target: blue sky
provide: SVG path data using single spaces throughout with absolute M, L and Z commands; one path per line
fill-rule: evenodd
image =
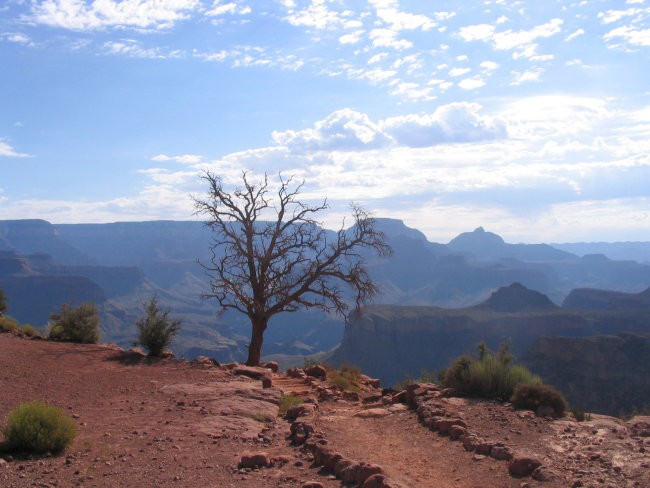
M 529 1 L 269 0 L 4 0 L 0 12 L 0 219 L 42 218 L 59 223 L 194 218 L 191 197 L 204 192 L 198 174 L 207 168 L 222 176 L 227 185 L 235 185 L 244 169 L 255 175 L 293 175 L 305 181 L 304 198 L 316 200 L 327 197 L 332 209 L 323 218 L 326 225 L 337 228 L 351 201 L 359 202 L 378 216 L 400 218 L 435 241 L 446 242 L 459 233 L 481 225 L 512 242 L 611 241 L 650 240 L 650 0 Z

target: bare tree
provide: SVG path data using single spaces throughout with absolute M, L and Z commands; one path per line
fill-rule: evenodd
M 313 207 L 297 199 L 303 184 L 294 184 L 291 178 L 284 180 L 281 176 L 277 189 L 273 190 L 266 175 L 259 183 L 252 183 L 246 173 L 242 174 L 243 186 L 231 192 L 224 191 L 221 178 L 207 171 L 201 178 L 210 186 L 205 200 L 195 199 L 196 213 L 206 216 L 206 224 L 214 233 L 210 247 L 212 254 L 211 264 L 201 263 L 210 277 L 210 292 L 204 296 L 216 299 L 222 311 L 231 309 L 246 315 L 251 321 L 252 330 L 246 365 L 259 365 L 264 333 L 271 318 L 278 313 L 313 308 L 347 317 L 350 310 L 344 289 L 352 290 L 356 310 L 377 292 L 377 287 L 368 274 L 360 250 L 364 248 L 372 248 L 380 255 L 390 254 L 391 249 L 385 242 L 383 233 L 376 231 L 374 219 L 356 204 L 352 206 L 353 226 L 347 230 L 342 227 L 332 238 L 315 219 L 315 215 L 328 208 L 327 201 Z

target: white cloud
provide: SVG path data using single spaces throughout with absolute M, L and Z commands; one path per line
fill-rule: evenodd
M 4 156 L 5 157 L 11 157 L 22 158 L 31 157 L 29 154 L 17 152 L 10 144 L 6 142 L 2 139 L 0 139 L 0 157 Z
M 639 14 L 650 13 L 650 8 L 645 9 L 637 8 L 630 8 L 625 10 L 609 10 L 605 12 L 600 12 L 598 16 L 603 24 L 608 24 L 616 22 L 627 17 L 638 16 Z
M 34 0 L 31 11 L 31 20 L 41 24 L 75 30 L 90 30 L 108 27 L 122 27 L 150 29 L 163 29 L 172 27 L 176 22 L 186 19 L 201 6 L 200 0 L 94 0 L 87 2 L 80 0 Z
M 561 27 L 564 21 L 559 18 L 555 18 L 546 23 L 536 26 L 529 30 L 524 30 L 514 31 L 510 29 L 503 31 L 497 32 L 495 26 L 488 24 L 479 24 L 462 27 L 459 31 L 459 36 L 464 40 L 468 42 L 474 41 L 491 42 L 492 46 L 495 50 L 518 50 L 514 57 L 526 57 L 535 60 L 542 60 L 536 54 L 537 47 L 536 40 L 542 38 L 547 38 L 555 35 L 561 32 Z M 543 58 L 550 59 L 549 55 Z
M 585 34 L 585 30 L 581 28 L 578 29 L 569 35 L 565 38 L 565 41 L 570 41 L 580 36 Z
M 214 0 L 212 8 L 205 13 L 206 16 L 216 17 L 224 15 L 246 15 L 252 12 L 252 9 L 248 6 L 243 4 L 243 2 L 239 1 L 223 3 L 219 0 Z
M 285 131 L 276 131 L 272 133 L 273 140 L 278 144 L 286 146 L 293 151 L 302 152 L 308 151 L 357 150 L 380 147 L 387 144 L 388 140 L 375 123 L 365 114 L 347 108 L 336 111 L 323 120 L 316 123 L 313 128 L 296 131 L 291 130 Z
M 8 33 L 0 33 L 0 40 L 17 44 L 21 44 L 27 46 L 31 47 L 36 45 L 35 44 L 30 37 L 23 33 L 17 32 L 10 32 Z
M 143 48 L 138 41 L 130 39 L 124 39 L 119 41 L 108 41 L 103 44 L 105 51 L 109 54 L 120 55 L 137 58 L 162 59 L 173 57 L 178 57 L 182 54 L 178 52 L 164 53 L 158 48 Z
M 339 12 L 329 9 L 327 3 L 322 0 L 312 0 L 307 8 L 297 9 L 294 2 L 284 4 L 289 9 L 285 19 L 289 23 L 294 26 L 312 28 L 318 30 L 330 30 L 342 27 L 346 22 Z
M 152 161 L 161 162 L 165 162 L 172 161 L 177 162 L 183 164 L 189 164 L 187 165 L 197 164 L 203 160 L 202 156 L 193 154 L 189 154 L 174 156 L 169 156 L 165 154 L 159 154 L 153 157 L 152 156 Z
M 361 30 L 358 30 L 351 33 L 345 34 L 339 37 L 339 42 L 342 44 L 356 44 L 360 42 L 365 31 Z
M 540 68 L 536 68 L 522 72 L 513 72 L 514 78 L 511 82 L 510 85 L 516 86 L 527 82 L 536 82 L 540 81 L 540 76 L 544 73 L 544 69 Z
M 463 89 L 468 90 L 476 89 L 482 87 L 486 84 L 485 80 L 479 77 L 475 77 L 471 78 L 462 79 L 458 84 L 459 87 Z
M 502 120 L 480 114 L 481 106 L 474 103 L 461 102 L 440 106 L 433 113 L 425 115 L 414 114 L 389 118 L 380 123 L 383 130 L 395 140 L 397 145 L 411 147 L 424 147 L 447 143 L 458 143 L 499 139 L 507 137 L 507 130 L 505 124 Z
M 385 28 L 377 28 L 370 31 L 370 38 L 371 38 L 373 47 L 389 47 L 398 50 L 402 50 L 410 48 L 413 46 L 412 42 L 405 39 L 398 39 L 398 32 Z
M 485 61 L 480 63 L 480 67 L 484 69 L 486 71 L 493 71 L 499 68 L 499 64 L 495 62 L 491 61 Z
M 635 46 L 640 46 L 645 47 L 650 46 L 650 29 L 640 29 L 630 26 L 621 26 L 605 34 L 604 39 L 607 41 L 611 41 L 615 39 L 620 39 L 630 45 Z
M 449 76 L 456 77 L 461 76 L 470 72 L 472 70 L 469 68 L 454 68 L 449 71 Z
M 494 35 L 495 31 L 495 26 L 488 24 L 476 24 L 478 25 L 473 25 L 462 27 L 459 32 L 460 37 L 464 40 L 469 42 L 472 41 L 486 41 L 492 39 Z
M 419 29 L 426 31 L 431 29 L 436 26 L 436 22 L 424 15 L 414 14 L 400 11 L 398 8 L 398 2 L 391 1 L 387 2 L 382 0 L 370 0 L 370 3 L 374 5 L 376 9 L 377 16 L 380 20 L 389 25 L 391 29 L 396 31 L 407 30 L 414 30 Z

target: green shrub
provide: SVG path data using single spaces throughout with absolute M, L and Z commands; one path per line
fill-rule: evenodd
M 26 452 L 39 454 L 48 452 L 55 453 L 63 451 L 74 439 L 77 433 L 75 422 L 63 412 L 60 408 L 46 405 L 38 401 L 24 403 L 20 405 L 9 414 L 7 425 L 4 432 L 6 445 L 9 449 L 20 452 Z
M 567 403 L 562 394 L 550 385 L 538 383 L 524 383 L 518 385 L 515 389 L 511 401 L 516 408 L 536 411 L 541 407 L 548 407 L 552 408 L 555 416 L 562 417 L 567 409 Z
M 49 337 L 51 340 L 68 342 L 83 343 L 97 343 L 100 337 L 99 318 L 96 306 L 92 304 L 84 302 L 79 307 L 75 308 L 68 304 L 62 305 L 59 313 L 54 313 L 50 314 L 50 324 Z
M 489 351 L 482 342 L 478 347 L 479 351 L 479 359 L 464 355 L 455 359 L 450 367 L 441 372 L 441 381 L 444 386 L 453 388 L 467 395 L 504 400 L 508 400 L 513 394 L 516 385 L 523 383 L 541 383 L 541 379 L 533 374 L 525 367 L 512 364 L 513 357 L 508 350 L 508 346 L 504 346 L 495 355 Z
M 0 291 L 0 319 L 5 312 L 6 312 L 7 308 L 6 298 L 5 297 L 4 292 L 1 288 Z
M 24 324 L 26 325 L 21 325 L 20 328 L 21 332 L 28 337 L 33 337 L 39 334 L 36 328 L 29 324 Z
M 283 415 L 293 406 L 304 403 L 304 400 L 299 396 L 291 394 L 282 394 L 280 398 L 279 407 L 279 415 Z
M 590 421 L 591 419 L 591 415 L 590 413 L 586 413 L 584 409 L 577 407 L 572 407 L 570 410 L 577 422 Z
M 2 315 L 4 316 L 0 316 L 0 332 L 10 332 L 18 329 L 19 325 L 18 321 L 11 317 L 7 315 Z
M 143 304 L 147 314 L 135 323 L 139 333 L 138 338 L 138 343 L 148 350 L 150 356 L 160 356 L 164 350 L 170 346 L 173 340 L 180 330 L 181 320 L 169 320 L 170 310 L 159 310 L 156 295 Z
M 361 392 L 361 389 L 358 384 L 361 378 L 361 372 L 359 368 L 344 363 L 339 369 L 332 369 L 328 371 L 327 376 L 328 379 L 332 385 L 338 387 L 341 391 Z

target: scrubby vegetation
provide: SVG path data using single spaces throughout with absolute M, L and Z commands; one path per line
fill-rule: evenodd
M 571 407 L 570 411 L 575 419 L 575 420 L 579 422 L 588 421 L 592 419 L 592 418 L 590 413 L 586 413 L 584 409 L 579 407 Z
M 489 351 L 484 343 L 478 344 L 479 358 L 466 355 L 461 356 L 454 360 L 451 366 L 440 373 L 440 381 L 444 386 L 453 388 L 467 395 L 501 400 L 506 401 L 511 398 L 517 384 L 541 384 L 541 379 L 522 366 L 513 364 L 514 357 L 510 354 L 508 345 L 502 346 L 496 354 Z
M 11 317 L 7 315 L 2 315 L 0 318 L 0 332 L 10 332 L 18 329 L 19 325 L 18 321 Z
M 549 407 L 553 410 L 553 414 L 557 417 L 562 417 L 567 409 L 567 403 L 562 394 L 550 385 L 539 383 L 524 383 L 516 385 L 510 402 L 517 408 L 531 410 L 538 412 L 540 408 Z
M 279 415 L 283 415 L 293 406 L 304 403 L 304 400 L 299 396 L 291 394 L 285 394 L 283 393 L 280 398 L 279 407 Z
M 99 318 L 97 309 L 95 305 L 85 302 L 76 308 L 68 304 L 62 305 L 59 313 L 54 313 L 50 314 L 50 321 L 49 339 L 59 341 L 81 343 L 97 343 L 100 337 Z
M 7 309 L 7 305 L 6 300 L 3 289 L 0 289 L 0 318 L 3 316 Z
M 38 330 L 33 326 L 29 324 L 25 324 L 20 326 L 20 330 L 25 336 L 30 337 L 34 337 L 38 334 Z
M 135 323 L 138 330 L 138 343 L 148 350 L 150 356 L 159 356 L 169 347 L 180 330 L 181 320 L 170 320 L 169 317 L 170 310 L 160 310 L 158 306 L 157 297 L 153 296 L 149 301 L 144 303 L 146 314 Z
M 359 385 L 361 378 L 361 372 L 359 368 L 344 363 L 339 369 L 328 369 L 327 376 L 328 379 L 332 385 L 338 387 L 341 391 L 361 392 L 361 389 Z
M 6 448 L 13 451 L 40 454 L 49 452 L 56 453 L 63 451 L 76 437 L 77 429 L 74 421 L 63 412 L 60 408 L 46 405 L 38 401 L 24 403 L 20 405 L 9 414 L 7 426 L 4 431 Z

